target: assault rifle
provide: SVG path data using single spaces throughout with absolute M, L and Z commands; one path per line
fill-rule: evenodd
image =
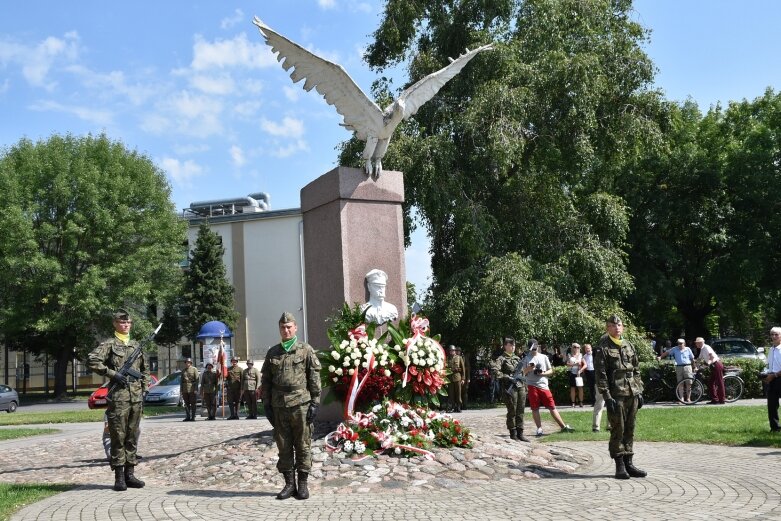
M 144 340 L 137 347 L 126 360 L 120 369 L 115 373 L 121 375 L 125 381 L 125 384 L 121 384 L 114 380 L 109 387 L 107 395 L 110 395 L 111 393 L 117 385 L 127 385 L 132 381 L 139 381 L 143 379 L 144 375 L 133 367 L 134 363 L 141 355 L 145 346 L 151 342 L 164 324 L 161 322 L 155 330 Z
M 526 377 L 523 372 L 523 365 L 525 358 L 522 358 L 516 366 L 515 370 L 511 378 L 512 380 L 508 387 L 505 391 L 508 395 L 512 395 L 521 387 L 526 383 Z

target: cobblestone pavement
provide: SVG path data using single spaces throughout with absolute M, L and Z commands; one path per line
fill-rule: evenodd
M 112 476 L 100 455 L 99 435 L 77 431 L 41 440 L 30 439 L 22 459 L 18 446 L 11 452 L 0 442 L 0 482 L 50 481 L 79 483 L 75 489 L 31 505 L 17 513 L 12 520 L 89 520 L 204 519 L 227 516 L 258 519 L 377 520 L 425 519 L 566 520 L 581 518 L 662 520 L 781 519 L 781 477 L 776 470 L 781 450 L 769 448 L 729 447 L 666 443 L 639 443 L 634 463 L 650 472 L 648 479 L 613 480 L 614 466 L 607 453 L 606 442 L 566 442 L 550 446 L 535 442 L 530 446 L 506 440 L 502 428 L 495 430 L 496 446 L 524 447 L 523 459 L 544 458 L 546 452 L 574 455 L 578 463 L 565 470 L 541 463 L 536 467 L 543 479 L 530 479 L 521 472 L 488 480 L 447 469 L 450 478 L 412 479 L 416 469 L 407 469 L 410 479 L 400 488 L 373 488 L 365 474 L 353 478 L 355 484 L 338 481 L 327 473 L 314 481 L 317 490 L 308 501 L 276 501 L 273 497 L 282 484 L 277 475 L 272 484 L 258 481 L 250 490 L 206 484 L 202 475 L 188 483 L 180 475 L 193 471 L 192 461 L 182 457 L 184 452 L 203 453 L 202 448 L 235 443 L 267 428 L 265 421 L 179 423 L 175 418 L 145 419 L 142 440 L 145 456 L 136 473 L 147 481 L 147 488 L 118 493 L 111 490 Z M 461 419 L 484 439 L 484 429 L 503 424 L 498 410 L 465 412 Z M 181 467 L 176 481 L 163 471 Z M 340 494 L 341 489 L 350 489 L 350 493 Z M 484 444 L 494 446 L 493 439 Z

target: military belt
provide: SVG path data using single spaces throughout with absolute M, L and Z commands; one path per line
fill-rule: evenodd
M 276 386 L 272 386 L 277 390 L 284 392 L 291 392 L 306 389 L 306 385 L 274 385 Z

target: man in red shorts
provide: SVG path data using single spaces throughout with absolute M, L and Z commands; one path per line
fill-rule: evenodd
M 531 409 L 534 422 L 537 428 L 536 435 L 542 436 L 543 432 L 539 410 L 541 406 L 547 408 L 563 432 L 574 432 L 570 426 L 564 423 L 557 409 L 548 384 L 548 376 L 553 374 L 552 366 L 547 356 L 539 352 L 537 342 L 534 338 L 528 341 L 529 351 L 524 361 L 525 366 L 523 370 L 527 380 L 529 404 Z

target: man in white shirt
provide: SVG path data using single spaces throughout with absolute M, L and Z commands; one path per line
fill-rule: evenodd
M 531 409 L 534 422 L 537 428 L 536 435 L 542 436 L 543 432 L 539 410 L 541 405 L 545 407 L 550 411 L 551 415 L 563 432 L 574 432 L 569 425 L 564 423 L 558 411 L 548 384 L 548 377 L 554 373 L 548 357 L 538 351 L 538 344 L 533 338 L 530 342 L 530 350 L 524 360 L 523 373 L 526 377 L 529 403 Z
M 723 365 L 715 351 L 708 345 L 704 343 L 703 337 L 697 337 L 695 341 L 695 345 L 699 350 L 698 360 L 703 361 L 712 368 L 709 383 L 709 393 L 711 397 L 710 404 L 724 404 L 725 402 L 724 369 Z
M 771 432 L 780 432 L 781 428 L 778 412 L 781 395 L 781 327 L 776 326 L 770 329 L 770 333 L 772 344 L 767 356 L 767 364 L 765 381 L 767 384 L 767 401 L 768 415 Z

